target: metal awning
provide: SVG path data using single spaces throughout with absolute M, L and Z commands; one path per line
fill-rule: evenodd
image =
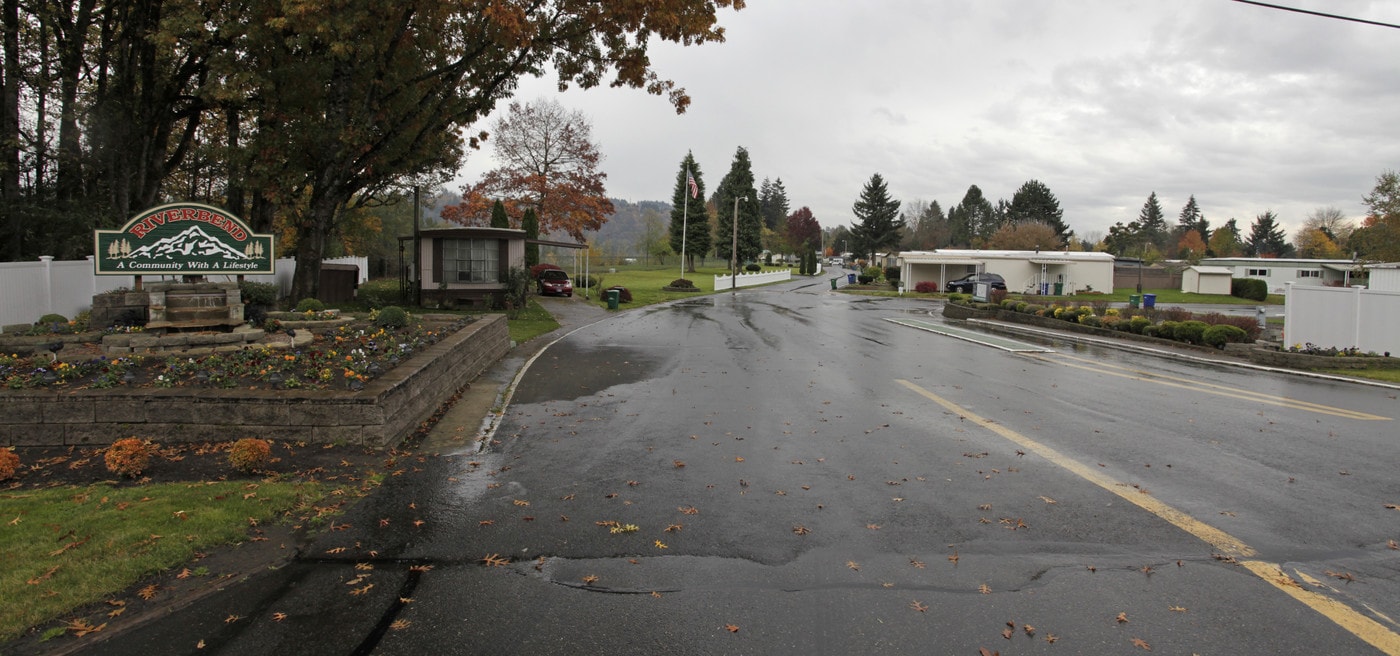
M 1326 264 L 1322 264 L 1321 267 L 1330 270 L 1340 272 L 1358 272 L 1363 268 L 1359 265 L 1348 265 Z
M 983 260 L 964 258 L 932 259 L 923 259 L 905 258 L 906 262 L 911 265 L 980 265 L 985 264 Z
M 1072 261 L 1063 259 L 1034 259 L 1027 260 L 1032 264 L 1043 265 L 1067 265 L 1072 263 Z

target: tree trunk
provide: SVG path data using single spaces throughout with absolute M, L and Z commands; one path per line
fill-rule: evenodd
M 8 233 L 6 259 L 16 261 L 23 257 L 22 244 L 23 228 L 19 204 L 19 87 L 20 75 L 18 35 L 19 31 L 18 0 L 3 0 L 3 48 L 4 52 L 3 69 L 0 73 L 0 177 L 0 212 L 3 212 L 5 229 Z

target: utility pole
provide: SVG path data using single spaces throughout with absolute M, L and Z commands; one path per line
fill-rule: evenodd
M 747 197 L 736 197 L 734 203 L 734 212 L 732 224 L 731 268 L 731 294 L 735 293 L 737 286 L 737 228 L 738 218 L 737 213 L 739 201 L 747 201 Z

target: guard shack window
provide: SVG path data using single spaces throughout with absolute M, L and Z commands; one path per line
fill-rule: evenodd
M 499 281 L 499 239 L 449 239 L 443 241 L 443 277 L 448 281 L 463 283 L 495 283 Z

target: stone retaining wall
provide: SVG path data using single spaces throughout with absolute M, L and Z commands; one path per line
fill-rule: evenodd
M 45 390 L 13 390 L 0 395 L 0 446 L 105 445 L 123 437 L 149 438 L 158 442 L 226 441 L 248 437 L 316 443 L 342 443 L 384 448 L 397 445 L 444 402 L 502 356 L 511 347 L 505 317 L 494 315 L 479 319 L 370 382 L 359 392 L 322 390 L 240 390 L 181 388 L 163 389 L 155 388 L 51 391 Z

